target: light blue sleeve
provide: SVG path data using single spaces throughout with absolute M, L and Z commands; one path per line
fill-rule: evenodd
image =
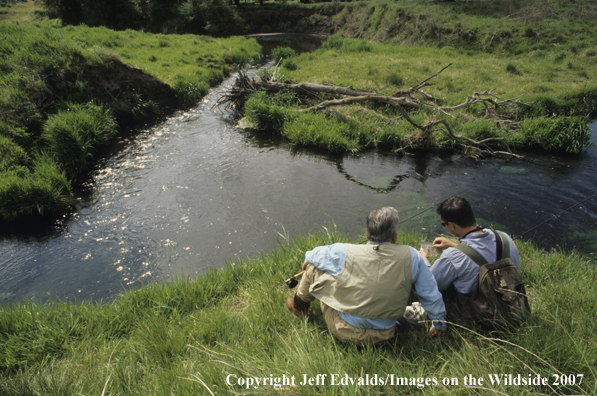
M 434 278 L 437 284 L 438 290 L 443 291 L 445 290 L 453 283 L 457 276 L 457 272 L 451 262 L 449 252 L 445 251 L 434 263 L 432 267 L 431 265 L 430 271 Z
M 305 262 L 311 263 L 320 270 L 327 272 L 336 277 L 342 270 L 344 266 L 346 251 L 346 244 L 340 243 L 330 245 L 317 247 L 312 250 L 307 252 L 305 256 Z
M 433 327 L 439 330 L 444 330 L 448 327 L 445 322 L 446 318 L 446 311 L 441 294 L 438 289 L 435 279 L 430 270 L 426 265 L 424 260 L 418 251 L 411 247 L 413 289 L 417 294 L 422 307 L 424 308 L 432 322 Z

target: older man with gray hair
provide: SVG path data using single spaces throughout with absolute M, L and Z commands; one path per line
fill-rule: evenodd
M 409 246 L 396 244 L 399 225 L 398 211 L 391 207 L 384 207 L 372 211 L 367 218 L 367 231 L 368 243 L 363 245 L 338 243 L 319 247 L 307 252 L 303 266 L 304 273 L 295 296 L 287 298 L 286 307 L 298 317 L 307 312 L 310 302 L 319 299 L 324 318 L 333 335 L 340 340 L 360 345 L 385 341 L 394 338 L 397 326 L 397 319 L 403 317 L 411 295 L 411 289 L 417 293 L 419 301 L 433 322 L 427 338 L 444 335 L 446 331 L 445 317 L 446 313 L 443 301 L 434 278 L 418 251 Z

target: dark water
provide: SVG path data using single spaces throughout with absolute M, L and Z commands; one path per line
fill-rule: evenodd
M 451 195 L 463 195 L 470 201 L 481 225 L 494 225 L 517 236 L 597 191 L 597 152 L 593 147 L 580 156 L 572 157 L 534 155 L 524 160 L 505 161 L 501 160 L 474 161 L 457 154 L 449 155 L 420 154 L 404 156 L 378 152 L 338 156 L 295 147 L 282 139 L 237 129 L 234 115 L 221 109 L 209 110 L 221 93 L 232 83 L 228 80 L 192 110 L 177 114 L 159 125 L 120 139 L 109 156 L 96 166 L 74 212 L 51 226 L 41 226 L 24 232 L 6 232 L 0 236 L 0 300 L 7 302 L 25 299 L 111 299 L 129 287 L 199 273 L 240 257 L 255 256 L 276 246 L 281 233 L 298 234 L 316 232 L 334 221 L 339 229 L 355 236 L 363 231 L 365 217 L 372 208 L 389 205 L 399 208 L 405 229 L 421 232 L 431 238 L 443 229 L 432 207 Z M 596 196 L 523 236 L 548 249 L 555 247 L 576 248 L 592 254 L 597 250 L 597 200 Z M 597 123 L 592 123 L 593 141 L 597 142 Z

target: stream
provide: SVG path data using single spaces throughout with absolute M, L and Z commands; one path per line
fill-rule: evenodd
M 470 202 L 481 225 L 495 227 L 532 241 L 544 248 L 576 249 L 593 255 L 597 250 L 597 197 L 592 198 L 529 232 L 535 226 L 597 192 L 597 149 L 591 148 L 580 156 L 530 155 L 524 160 L 472 160 L 459 154 L 420 153 L 402 156 L 382 151 L 337 155 L 295 146 L 283 138 L 238 128 L 236 114 L 220 108 L 211 109 L 216 100 L 235 81 L 233 76 L 211 92 L 193 109 L 175 114 L 158 125 L 121 136 L 105 157 L 96 164 L 79 192 L 80 199 L 73 212 L 50 224 L 0 233 L 0 302 L 60 300 L 111 300 L 130 287 L 195 275 L 241 258 L 253 257 L 277 247 L 282 234 L 304 234 L 317 232 L 332 225 L 354 237 L 362 235 L 365 219 L 370 210 L 383 206 L 394 206 L 399 210 L 405 230 L 418 232 L 428 241 L 443 231 L 434 209 L 439 202 L 453 195 L 464 195 Z M 592 123 L 593 142 L 597 143 L 597 123 Z

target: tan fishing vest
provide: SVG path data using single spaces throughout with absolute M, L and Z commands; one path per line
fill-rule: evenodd
M 412 286 L 412 260 L 409 247 L 404 245 L 388 244 L 381 244 L 355 245 L 347 244 L 344 269 L 335 277 L 328 273 L 323 274 L 310 288 L 310 293 L 324 303 L 338 311 L 363 318 L 374 319 L 388 319 L 402 317 L 409 300 Z

